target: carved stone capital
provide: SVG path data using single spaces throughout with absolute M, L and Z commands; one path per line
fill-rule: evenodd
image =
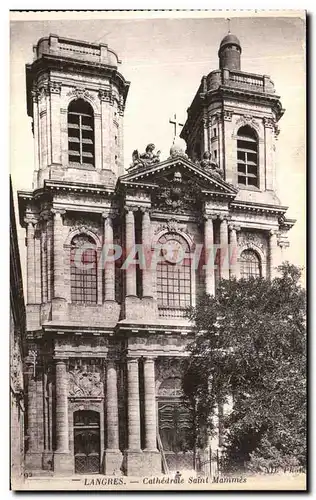
M 139 209 L 142 214 L 150 214 L 151 210 L 151 208 L 149 207 L 140 206 Z
M 139 208 L 138 206 L 130 205 L 125 205 L 124 207 L 124 211 L 125 213 L 132 212 L 136 212 L 140 209 Z
M 53 81 L 49 82 L 48 89 L 51 95 L 52 94 L 56 94 L 60 95 L 62 86 L 60 82 L 56 82 Z
M 31 96 L 32 96 L 33 103 L 37 103 L 39 98 L 39 92 L 37 88 L 33 88 L 31 92 Z
M 55 221 L 57 218 L 62 219 L 63 215 L 67 214 L 66 213 L 66 210 L 63 209 L 53 208 L 52 207 L 51 212 L 53 215 Z
M 47 221 L 52 218 L 52 214 L 50 209 L 46 209 L 46 208 L 42 210 L 40 214 L 40 220 L 43 221 Z
M 263 121 L 265 128 L 269 128 L 274 129 L 275 123 L 274 119 L 269 117 L 265 117 L 264 116 Z
M 127 357 L 126 355 L 126 360 L 128 364 L 138 364 L 140 358 L 135 356 L 132 356 L 128 355 Z
M 30 216 L 26 216 L 24 219 L 25 224 L 30 225 L 32 225 L 34 228 L 38 222 L 38 219 L 33 216 L 29 215 Z
M 43 85 L 37 88 L 37 96 L 39 101 L 40 101 L 48 95 L 49 91 L 48 85 L 46 84 L 47 85 Z
M 228 110 L 224 110 L 223 113 L 223 118 L 225 121 L 229 121 L 231 122 L 232 120 L 233 112 Z
M 277 237 L 279 232 L 278 231 L 277 229 L 271 229 L 270 231 L 269 229 L 269 234 L 270 238 L 273 237 Z
M 102 212 L 101 217 L 104 219 L 108 219 L 112 221 L 117 217 L 117 214 L 112 212 L 107 211 L 103 211 L 105 212 Z
M 110 87 L 106 89 L 99 89 L 98 96 L 101 102 L 107 102 L 111 104 L 109 105 L 113 105 L 114 101 L 114 97 L 112 91 L 112 90 Z
M 231 217 L 229 214 L 225 214 L 222 213 L 218 214 L 218 219 L 222 222 L 224 221 L 228 223 L 230 221 Z
M 206 222 L 206 220 L 216 220 L 218 218 L 219 214 L 217 213 L 213 213 L 209 214 L 205 214 L 204 213 L 203 218 Z
M 229 226 L 228 226 L 230 231 L 234 231 L 239 232 L 241 230 L 241 226 L 234 224 L 229 224 Z

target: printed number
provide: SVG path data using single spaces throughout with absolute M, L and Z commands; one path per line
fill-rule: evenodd
M 25 478 L 32 477 L 32 472 L 24 472 L 24 476 Z

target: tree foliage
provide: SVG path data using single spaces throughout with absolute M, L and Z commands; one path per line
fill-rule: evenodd
M 194 403 L 197 416 L 196 426 L 202 437 L 206 428 L 212 433 L 212 416 L 217 403 L 224 406 L 229 396 L 233 398 L 232 410 L 223 417 L 226 455 L 233 462 L 258 461 L 262 460 L 279 462 L 293 459 L 303 465 L 305 461 L 306 399 L 306 327 L 305 323 L 306 303 L 305 291 L 299 284 L 301 273 L 300 269 L 285 262 L 279 269 L 281 275 L 271 281 L 263 278 L 252 278 L 248 280 L 221 280 L 215 297 L 205 295 L 190 314 L 196 325 L 196 337 L 189 347 L 191 354 L 187 362 L 183 383 L 183 390 L 188 400 Z

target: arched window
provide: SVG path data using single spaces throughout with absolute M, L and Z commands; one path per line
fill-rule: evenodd
M 183 237 L 177 234 L 172 234 L 163 235 L 159 240 L 158 244 L 161 245 L 161 254 L 165 257 L 157 266 L 157 293 L 158 307 L 163 308 L 173 308 L 182 309 L 191 306 L 191 262 L 189 245 Z
M 84 303 L 88 304 L 97 303 L 97 254 L 95 248 L 95 243 L 92 238 L 87 235 L 81 234 L 76 236 L 72 239 L 71 246 L 71 301 L 75 303 Z
M 78 99 L 71 102 L 68 108 L 68 149 L 69 163 L 74 163 L 78 165 L 86 166 L 84 165 L 94 166 L 94 119 L 93 110 L 89 103 L 82 99 Z
M 258 142 L 256 132 L 250 127 L 247 125 L 239 128 L 237 135 L 237 160 L 238 180 L 238 184 L 242 185 L 259 187 L 258 162 Z
M 240 272 L 241 278 L 248 279 L 251 277 L 258 278 L 256 277 L 261 277 L 261 264 L 260 259 L 256 252 L 252 250 L 245 250 L 241 253 L 240 262 Z

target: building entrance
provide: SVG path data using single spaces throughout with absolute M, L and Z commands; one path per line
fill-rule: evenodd
M 100 416 L 98 412 L 92 411 L 78 411 L 74 413 L 74 446 L 75 468 L 75 473 L 83 474 L 92 473 L 100 473 Z
M 192 415 L 188 408 L 183 404 L 182 400 L 181 379 L 177 378 L 171 378 L 164 381 L 161 385 L 158 392 L 158 412 L 159 432 L 163 449 L 168 467 L 170 471 L 185 470 L 190 470 L 194 469 L 194 456 L 192 438 Z

